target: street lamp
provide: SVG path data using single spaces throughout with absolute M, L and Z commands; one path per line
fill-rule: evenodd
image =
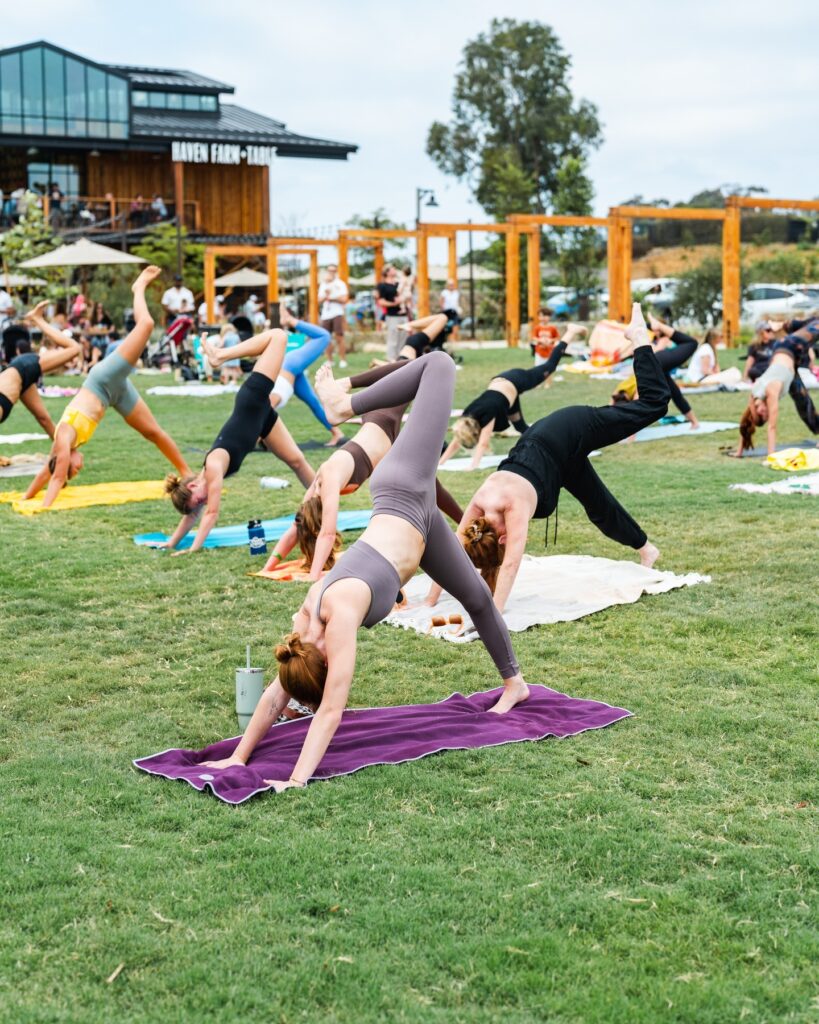
M 436 200 L 433 189 L 416 188 L 416 228 L 419 223 L 421 218 L 421 205 L 423 200 L 427 201 L 423 204 L 428 208 L 437 208 L 439 205 Z

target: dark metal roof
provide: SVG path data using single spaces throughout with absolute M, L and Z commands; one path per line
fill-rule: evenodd
M 135 107 L 132 112 L 131 143 L 139 138 L 202 141 L 219 141 L 274 146 L 280 156 L 321 157 L 327 159 L 346 159 L 347 155 L 357 151 L 357 145 L 299 135 L 287 130 L 283 123 L 235 105 L 221 103 L 218 114 L 193 114 L 189 112 L 177 114 L 170 111 L 154 111 Z
M 230 85 L 187 70 L 171 69 L 109 64 L 105 66 L 115 72 L 126 76 L 134 86 L 151 86 L 176 89 L 181 91 L 192 90 L 219 93 L 234 93 L 235 89 Z

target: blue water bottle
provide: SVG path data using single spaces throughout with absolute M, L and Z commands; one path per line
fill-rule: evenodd
M 264 530 L 262 526 L 261 520 L 255 519 L 248 520 L 248 531 L 249 549 L 251 555 L 267 555 L 267 548 Z

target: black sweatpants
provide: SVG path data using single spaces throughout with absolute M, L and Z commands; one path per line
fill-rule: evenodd
M 671 375 L 671 371 L 681 366 L 690 359 L 700 344 L 694 338 L 675 330 L 670 338 L 675 344 L 675 348 L 667 348 L 655 353 L 657 360 L 667 377 L 671 400 L 680 412 L 686 416 L 692 408 Z
M 819 434 L 819 415 L 809 394 L 797 370 L 789 390 L 789 394 L 795 404 L 798 414 L 814 435 Z
M 553 350 L 546 362 L 542 364 L 528 368 L 513 368 L 497 375 L 494 379 L 501 378 L 510 382 L 516 389 L 518 394 L 509 411 L 508 419 L 518 432 L 522 434 L 528 429 L 528 425 L 525 421 L 520 404 L 520 395 L 541 385 L 547 377 L 554 373 L 567 347 L 567 343 L 561 341 L 555 345 Z
M 634 353 L 634 370 L 637 377 L 639 398 L 632 402 L 603 407 L 571 406 L 558 410 L 532 426 L 526 437 L 541 438 L 541 443 L 563 470 L 560 484 L 581 503 L 589 519 L 604 535 L 621 544 L 638 550 L 647 542 L 647 536 L 640 526 L 608 490 L 591 465 L 588 456 L 591 451 L 623 440 L 662 417 L 667 410 L 669 395 L 668 381 L 651 346 L 639 346 Z

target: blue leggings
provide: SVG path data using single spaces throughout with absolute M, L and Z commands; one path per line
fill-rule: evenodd
M 285 356 L 282 367 L 283 370 L 294 375 L 294 394 L 308 406 L 315 417 L 327 430 L 332 430 L 332 426 L 327 419 L 322 406 L 304 372 L 324 353 L 330 341 L 330 333 L 323 328 L 303 321 L 297 321 L 296 330 L 307 336 L 309 340 L 300 348 L 290 352 Z

